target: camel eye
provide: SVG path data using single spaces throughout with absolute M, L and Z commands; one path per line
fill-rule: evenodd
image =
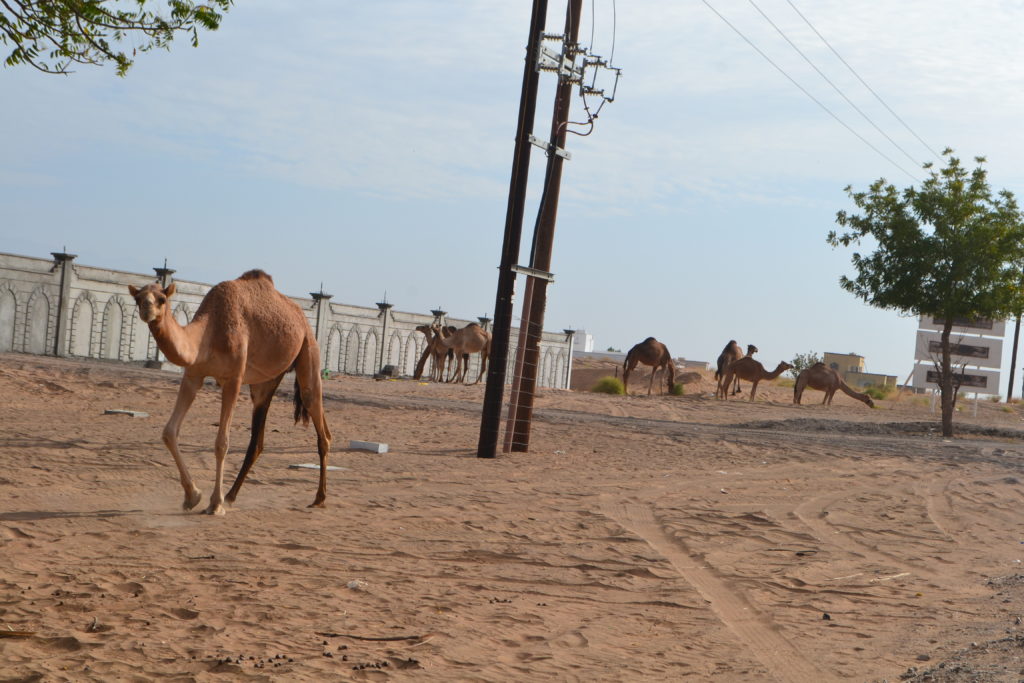
M 158 305 L 163 305 L 166 301 L 166 297 L 162 296 L 156 296 L 155 299 L 155 303 Z

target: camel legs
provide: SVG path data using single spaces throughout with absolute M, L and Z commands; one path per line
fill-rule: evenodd
M 212 515 L 225 515 L 222 485 L 225 459 L 229 444 L 229 431 L 234 408 L 241 390 L 242 372 L 240 368 L 235 376 L 222 382 L 220 421 L 216 438 L 214 451 L 216 468 L 214 486 L 206 513 Z
M 296 380 L 303 405 L 308 413 L 317 435 L 317 444 L 320 467 L 318 487 L 314 501 L 309 507 L 324 507 L 326 496 L 326 485 L 327 459 L 332 437 L 324 416 L 322 390 L 322 386 L 319 371 L 319 351 L 314 340 L 308 337 L 300 352 L 295 365 Z
M 648 397 L 652 394 L 653 384 L 654 384 L 654 380 L 659 368 L 655 367 L 652 367 L 652 371 L 649 383 Z
M 225 502 L 229 505 L 233 504 L 240 488 L 250 470 L 262 452 L 267 416 L 271 402 L 280 383 L 284 376 L 283 374 L 270 381 L 249 386 L 253 405 L 250 442 L 242 465 L 231 488 L 225 498 Z
M 429 343 L 423 350 L 415 368 L 413 378 L 418 381 L 422 376 L 428 357 L 431 356 L 431 351 Z
M 480 371 L 477 380 L 473 383 L 475 384 L 479 383 L 485 374 L 486 372 L 489 353 L 489 348 L 486 347 L 480 351 L 481 356 L 481 360 Z
M 626 364 L 624 368 L 623 374 L 624 394 L 628 396 L 628 379 L 630 374 L 636 366 L 637 362 L 635 359 L 629 359 Z
M 751 387 L 750 402 L 753 402 L 756 394 L 756 390 L 759 382 L 759 380 L 753 380 Z
M 185 375 L 182 380 L 172 414 L 163 431 L 162 440 L 172 456 L 178 469 L 181 484 L 185 495 L 183 505 L 184 510 L 191 510 L 201 499 L 201 492 L 194 484 L 187 469 L 178 449 L 178 432 L 186 414 L 194 400 L 199 389 L 202 385 L 203 378 Z
M 716 392 L 716 397 L 727 401 L 729 395 L 728 391 L 730 384 L 732 384 L 734 377 L 730 372 L 726 371 L 722 375 L 719 380 L 719 383 Z

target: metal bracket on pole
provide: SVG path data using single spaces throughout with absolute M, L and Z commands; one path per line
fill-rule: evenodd
M 553 153 L 567 160 L 571 160 L 572 156 L 567 150 L 555 147 L 554 145 L 531 134 L 528 139 L 530 143 L 540 148 Z
M 553 273 L 548 272 L 528 267 L 516 265 L 511 266 L 511 270 L 516 273 L 544 280 L 551 283 L 555 281 Z
M 575 57 L 565 54 L 563 50 L 556 51 L 541 44 L 538 49 L 536 68 L 541 71 L 557 72 L 560 78 L 575 83 L 582 83 L 583 75 L 583 69 L 575 64 Z M 564 43 L 565 38 L 561 35 L 544 34 L 541 39 Z

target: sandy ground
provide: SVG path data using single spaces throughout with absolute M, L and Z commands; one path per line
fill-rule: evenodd
M 0 354 L 0 632 L 0 681 L 398 680 L 717 681 L 1016 681 L 1024 675 L 1024 530 L 1022 524 L 1024 446 L 1020 406 L 962 405 L 957 439 L 942 439 L 926 399 L 912 396 L 881 402 L 875 411 L 842 395 L 828 408 L 812 390 L 796 407 L 786 386 L 761 386 L 757 402 L 715 400 L 704 377 L 691 378 L 685 396 L 646 396 L 646 377 L 639 373 L 631 397 L 548 390 L 539 396 L 530 452 L 485 460 L 474 458 L 483 388 L 337 377 L 324 383 L 328 416 L 335 438 L 326 509 L 310 510 L 317 472 L 288 466 L 316 461 L 313 432 L 292 425 L 286 390 L 271 411 L 265 452 L 227 516 L 182 512 L 177 472 L 160 439 L 179 381 L 174 373 L 103 363 Z M 212 384 L 202 391 L 182 431 L 182 449 L 199 486 L 209 495 L 219 395 Z M 229 482 L 248 439 L 248 399 L 243 399 L 233 424 Z M 347 449 L 350 439 L 387 442 L 389 454 Z M 107 408 L 146 411 L 150 417 L 103 414 Z

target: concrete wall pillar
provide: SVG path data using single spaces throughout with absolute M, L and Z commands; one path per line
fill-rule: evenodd
M 55 356 L 68 356 L 68 326 L 70 303 L 70 292 L 73 269 L 68 266 L 78 255 L 61 252 L 50 252 L 54 259 L 54 265 L 51 272 L 59 272 L 58 279 L 59 285 L 54 336 L 52 349 Z
M 330 306 L 329 301 L 333 295 L 324 293 L 322 289 L 318 292 L 311 292 L 310 295 L 314 299 L 315 313 L 314 335 L 320 350 L 320 368 L 326 367 L 325 355 L 327 351 L 330 328 L 329 322 L 330 316 Z

